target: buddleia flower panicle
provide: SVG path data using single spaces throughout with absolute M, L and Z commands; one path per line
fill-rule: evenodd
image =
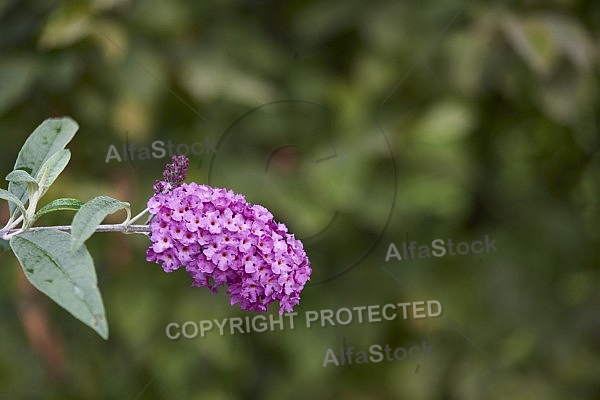
M 226 286 L 231 304 L 238 304 L 242 309 L 250 311 L 266 311 L 272 302 L 279 301 L 279 313 L 292 312 L 300 299 L 300 294 L 311 274 L 310 262 L 303 248 L 302 242 L 289 232 L 284 224 L 276 222 L 272 214 L 264 206 L 249 204 L 244 196 L 225 189 L 194 183 L 187 184 L 183 182 L 189 161 L 184 155 L 167 165 L 162 181 L 155 183 L 155 194 L 148 202 L 148 208 L 153 217 L 150 223 L 152 244 L 147 251 L 147 260 L 161 265 L 167 273 L 183 267 L 193 279 L 193 286 L 207 287 L 215 294 L 219 286 Z

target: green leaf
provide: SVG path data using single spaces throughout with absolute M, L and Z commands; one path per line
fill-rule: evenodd
M 95 16 L 85 2 L 67 2 L 57 7 L 44 20 L 39 39 L 39 46 L 46 51 L 52 49 L 65 47 L 74 44 L 91 34 L 94 21 L 91 17 Z
M 22 214 L 25 215 L 26 211 L 23 204 L 18 198 L 8 191 L 3 189 L 0 189 L 0 199 L 6 200 L 7 201 L 14 206 L 18 207 L 19 210 L 21 210 Z
M 130 207 L 129 203 L 120 201 L 106 196 L 100 196 L 89 201 L 83 205 L 74 217 L 72 224 L 72 239 L 71 248 L 74 250 L 78 248 L 94 233 L 96 228 L 104 219 L 108 215 L 122 209 L 126 209 L 129 220 L 130 214 Z
M 32 285 L 45 294 L 75 317 L 93 329 L 104 339 L 108 339 L 108 329 L 103 302 L 97 283 L 97 279 L 93 261 L 85 246 L 74 252 L 68 247 L 72 238 L 70 234 L 56 230 L 44 230 L 24 232 L 11 238 L 10 245 L 20 263 L 27 278 Z
M 8 181 L 13 182 L 23 182 L 36 183 L 37 186 L 37 182 L 27 171 L 21 170 L 14 170 L 7 175 L 5 179 Z
M 9 250 L 10 248 L 8 240 L 0 239 L 0 252 L 5 252 Z
M 48 119 L 41 123 L 28 138 L 25 142 L 18 155 L 14 168 L 14 170 L 27 170 L 34 177 L 43 164 L 47 160 L 58 151 L 64 149 L 74 136 L 78 129 L 78 125 L 75 121 L 68 117 L 62 118 Z M 22 182 L 10 182 L 8 190 L 24 203 L 28 199 L 27 184 Z M 13 215 L 15 208 L 14 206 L 10 206 L 11 215 Z
M 0 115 L 4 115 L 9 110 L 23 102 L 27 97 L 27 93 L 35 83 L 41 71 L 39 60 L 32 54 L 23 54 L 17 55 L 16 52 L 4 52 L 3 56 L 0 62 L 0 76 L 2 76 L 2 91 L 0 91 Z M 6 6 L 11 2 L 5 1 L 0 1 L 0 11 Z
M 57 211 L 72 210 L 78 211 L 84 203 L 79 200 L 71 198 L 61 198 L 52 201 L 41 208 L 36 212 L 34 219 L 35 220 L 46 214 Z
M 40 197 L 44 194 L 57 178 L 64 169 L 70 160 L 71 154 L 68 149 L 63 149 L 52 155 L 41 167 L 36 175 L 36 179 L 41 190 Z

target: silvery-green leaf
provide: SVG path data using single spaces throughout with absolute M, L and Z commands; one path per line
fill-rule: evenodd
M 108 339 L 108 327 L 105 315 L 105 311 L 101 295 L 97 285 L 97 279 L 93 261 L 85 246 L 81 246 L 77 251 L 70 250 L 71 235 L 57 230 L 44 230 L 40 231 L 27 231 L 15 236 L 10 239 L 10 245 L 20 263 L 27 278 L 32 285 L 45 294 L 75 317 L 93 329 L 104 339 Z
M 5 179 L 8 181 L 13 182 L 17 182 L 36 183 L 37 185 L 37 182 L 27 171 L 21 170 L 14 170 L 7 175 Z
M 48 119 L 41 123 L 28 138 L 25 142 L 18 155 L 14 168 L 14 170 L 24 170 L 35 176 L 45 161 L 58 151 L 64 149 L 74 136 L 78 129 L 78 125 L 75 121 L 68 117 L 62 118 Z M 27 183 L 21 182 L 10 182 L 8 190 L 25 204 L 28 197 L 27 188 Z M 11 216 L 14 212 L 15 206 L 11 205 L 10 208 Z
M 64 169 L 70 160 L 71 154 L 68 149 L 62 149 L 55 153 L 47 160 L 44 163 L 36 175 L 36 179 L 40 188 L 42 189 L 42 193 L 40 193 L 40 198 L 44 194 L 57 178 Z
M 106 196 L 101 196 L 93 199 L 84 204 L 75 215 L 72 224 L 72 239 L 71 248 L 75 250 L 83 244 L 94 233 L 97 226 L 103 221 L 105 217 L 113 213 L 122 209 L 126 209 L 129 219 L 130 213 L 130 207 L 129 203 L 120 201 Z
M 36 220 L 42 216 L 49 213 L 57 211 L 71 210 L 78 211 L 84 203 L 79 200 L 71 198 L 60 198 L 53 201 L 45 205 L 36 212 L 34 219 Z
M 13 207 L 17 207 L 22 213 L 24 216 L 26 213 L 26 211 L 22 203 L 18 198 L 8 191 L 3 189 L 0 189 L 0 198 L 9 202 L 9 206 L 12 203 Z

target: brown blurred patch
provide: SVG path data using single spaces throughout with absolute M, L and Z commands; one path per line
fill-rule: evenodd
M 64 342 L 61 334 L 54 328 L 48 315 L 45 299 L 26 279 L 20 268 L 18 268 L 18 292 L 16 301 L 19 315 L 25 333 L 31 346 L 43 363 L 47 374 L 55 383 L 62 383 L 66 381 L 67 376 L 65 350 Z
M 286 145 L 274 150 L 269 157 L 265 168 L 265 172 L 273 172 L 283 176 L 290 177 L 296 174 L 299 168 L 301 162 L 303 149 L 301 147 L 293 145 Z

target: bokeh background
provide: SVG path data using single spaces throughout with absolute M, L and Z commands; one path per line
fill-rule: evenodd
M 294 330 L 170 340 L 165 333 L 166 324 L 249 315 L 219 296 L 190 286 L 191 280 L 183 271 L 165 274 L 159 266 L 145 262 L 146 237 L 97 233 L 87 244 L 95 260 L 110 329 L 107 342 L 28 285 L 12 253 L 0 253 L 0 399 L 600 399 L 600 134 L 599 68 L 600 3 L 593 1 L 482 1 L 251 0 L 202 1 L 164 0 L 30 1 L 0 0 L 0 174 L 9 173 L 24 139 L 45 118 L 71 115 L 81 126 L 71 145 L 72 163 L 45 198 L 112 196 L 131 203 L 135 212 L 142 209 L 167 159 L 106 161 L 109 145 L 149 146 L 157 140 L 189 144 L 208 141 L 218 143 L 218 153 L 193 155 L 188 180 L 230 188 L 267 207 L 305 241 L 314 271 L 297 311 L 303 318 L 306 311 L 424 300 L 441 301 L 444 317 L 307 329 L 301 322 Z M 424 340 L 433 345 L 434 358 L 323 368 L 326 350 L 349 346 L 364 350 L 372 345 L 411 346 Z M 400 247 L 407 238 L 425 245 L 436 238 L 475 241 L 486 235 L 495 239 L 498 252 L 385 262 L 390 242 Z M 46 215 L 39 225 L 69 224 L 71 214 Z M 121 222 L 118 213 L 107 221 Z

